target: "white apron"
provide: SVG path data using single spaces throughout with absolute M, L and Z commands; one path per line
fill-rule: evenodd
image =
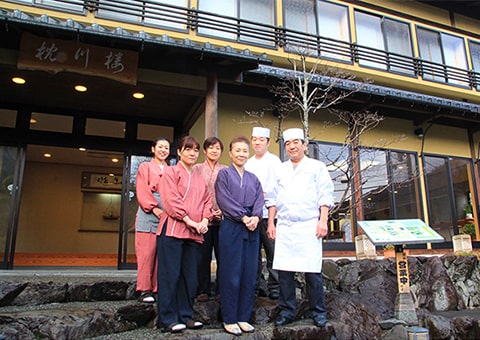
M 322 269 L 322 246 L 323 238 L 318 239 L 315 235 L 316 233 L 316 226 L 318 222 L 318 217 L 307 221 L 293 222 L 278 220 L 276 226 L 276 233 L 274 254 L 273 269 L 287 271 L 314 273 L 320 273 Z

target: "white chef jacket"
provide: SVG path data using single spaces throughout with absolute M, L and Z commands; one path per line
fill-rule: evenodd
M 257 159 L 254 154 L 246 163 L 245 168 L 246 170 L 251 172 L 256 175 L 260 182 L 265 193 L 273 190 L 273 183 L 272 181 L 275 177 L 275 171 L 282 163 L 280 159 L 275 155 L 267 151 L 262 157 L 263 158 Z M 268 218 L 268 212 L 267 207 L 270 205 L 267 201 L 263 208 L 263 218 Z M 271 195 L 267 195 L 267 197 L 271 197 Z
M 333 206 L 333 192 L 334 186 L 325 164 L 317 160 L 305 156 L 295 168 L 290 160 L 282 163 L 275 173 L 273 197 L 268 197 L 270 204 L 276 206 L 277 212 L 276 236 L 273 268 L 277 270 L 318 273 L 322 271 L 322 238 L 318 239 L 316 235 L 316 226 L 320 216 L 320 206 Z

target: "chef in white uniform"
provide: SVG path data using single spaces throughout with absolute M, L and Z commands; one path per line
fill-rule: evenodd
M 295 272 L 304 272 L 307 285 L 307 294 L 309 302 L 310 316 L 317 327 L 324 327 L 327 321 L 327 317 L 322 275 L 322 242 L 328 231 L 328 212 L 333 203 L 333 184 L 325 164 L 317 160 L 309 158 L 305 154 L 308 144 L 304 137 L 303 130 L 298 128 L 284 130 L 283 137 L 289 160 L 281 164 L 276 172 L 274 190 L 271 197 L 267 197 L 266 201 L 269 207 L 269 217 L 267 234 L 275 243 L 273 266 L 279 272 L 280 297 L 279 302 L 280 314 L 275 322 L 275 326 L 283 326 L 294 321 L 296 308 L 295 282 L 294 277 Z M 274 220 L 276 216 L 277 222 L 275 227 Z

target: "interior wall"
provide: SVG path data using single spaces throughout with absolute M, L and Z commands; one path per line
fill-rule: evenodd
M 82 203 L 81 176 L 83 171 L 98 172 L 102 173 L 119 171 L 115 169 L 62 164 L 52 164 L 36 162 L 26 162 L 16 246 L 16 252 L 33 253 L 81 253 L 118 254 L 118 232 L 88 231 L 80 231 L 82 212 Z M 103 212 L 108 206 L 102 207 L 97 210 Z M 118 218 L 115 223 L 120 223 Z

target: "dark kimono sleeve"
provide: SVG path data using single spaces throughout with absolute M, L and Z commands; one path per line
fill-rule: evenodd
M 225 216 L 233 220 L 240 222 L 243 216 L 249 215 L 243 205 L 243 197 L 239 197 L 239 189 L 238 191 L 239 184 L 235 180 L 232 173 L 228 170 L 231 168 L 227 168 L 219 171 L 215 185 L 215 190 L 217 202 L 220 209 Z

